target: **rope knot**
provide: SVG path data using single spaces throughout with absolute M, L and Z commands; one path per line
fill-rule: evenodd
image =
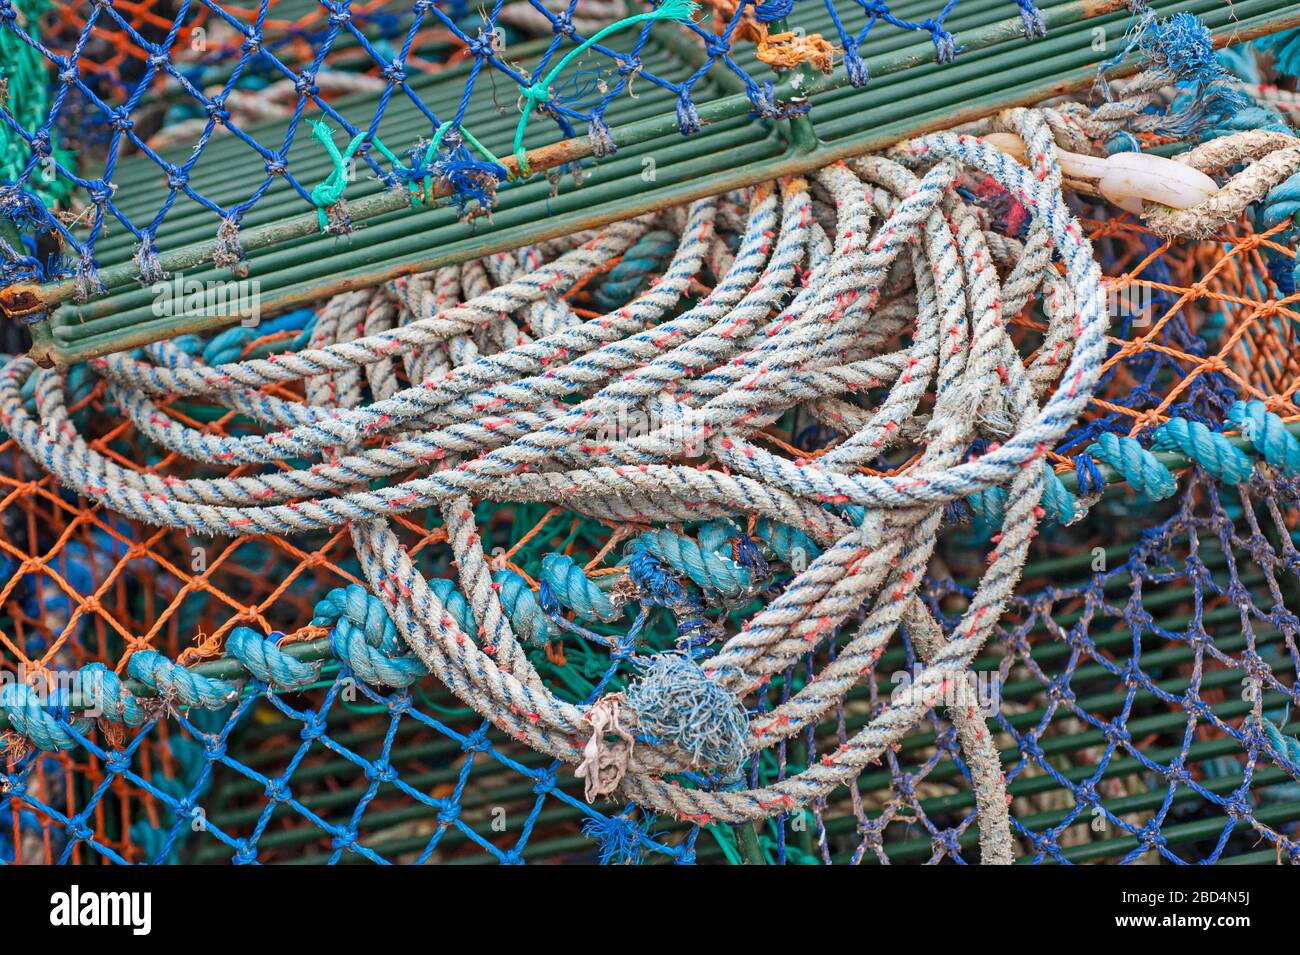
M 665 653 L 637 663 L 641 675 L 628 691 L 627 702 L 635 713 L 639 730 L 653 739 L 672 744 L 688 756 L 693 767 L 731 771 L 744 759 L 749 728 L 748 715 L 738 699 L 713 681 L 690 656 L 679 653 Z
M 691 135 L 700 131 L 701 121 L 698 111 L 690 97 L 689 89 L 683 87 L 679 94 L 676 109 L 676 115 L 679 128 L 684 135 Z
M 362 681 L 372 685 L 400 688 L 416 683 L 427 671 L 418 658 L 404 654 L 396 629 L 379 599 L 356 583 L 344 588 L 333 588 L 314 608 L 311 626 L 331 627 L 330 646 L 335 657 L 350 667 Z
M 943 27 L 942 22 L 928 18 L 919 25 L 929 32 L 936 49 L 936 60 L 940 65 L 952 62 L 956 55 L 957 49 L 954 36 Z
M 547 103 L 551 98 L 551 87 L 542 80 L 529 86 L 520 86 L 521 94 L 527 105 L 537 106 Z
M 868 67 L 858 52 L 856 45 L 846 45 L 843 54 L 843 61 L 851 85 L 855 87 L 864 87 L 870 79 Z
M 468 44 L 467 51 L 475 57 L 490 58 L 496 54 L 496 41 L 495 34 L 488 30 L 481 28 L 478 33 Z

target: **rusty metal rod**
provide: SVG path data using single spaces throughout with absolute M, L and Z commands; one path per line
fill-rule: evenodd
M 19 283 L 0 290 L 0 310 L 11 316 L 28 315 L 50 309 L 77 296 L 77 282 L 74 277 L 46 284 Z M 314 211 L 242 232 L 238 240 L 246 251 L 314 235 L 320 230 Z M 585 135 L 527 152 L 528 168 L 535 173 L 550 170 L 592 155 L 592 145 Z M 396 211 L 410 205 L 410 194 L 404 190 L 391 190 L 350 202 L 347 209 L 354 222 Z M 1075 23 L 1124 9 L 1126 0 L 1080 0 L 1052 10 L 1047 16 L 1058 23 Z M 213 239 L 161 253 L 159 262 L 164 271 L 182 271 L 211 261 L 218 244 Z M 930 44 L 921 42 L 868 65 L 876 76 L 927 64 L 934 58 Z M 1022 36 L 1024 24 L 1017 18 L 1001 21 L 962 38 L 965 50 L 977 50 Z M 613 131 L 616 141 L 623 146 L 638 144 L 676 129 L 673 115 L 629 124 Z M 732 94 L 697 107 L 702 122 L 708 123 L 746 114 L 754 107 L 745 95 Z M 812 96 L 847 86 L 847 76 L 841 71 L 833 76 L 819 76 L 796 90 L 788 80 L 778 87 L 777 99 Z M 136 264 L 125 262 L 101 270 L 100 279 L 106 286 L 113 287 L 135 281 Z M 502 161 L 512 180 L 518 176 L 518 163 L 512 156 Z M 447 197 L 452 191 L 441 183 L 435 188 L 433 198 Z

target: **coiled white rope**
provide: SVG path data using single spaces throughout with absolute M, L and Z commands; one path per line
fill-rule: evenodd
M 597 793 L 615 787 L 648 809 L 698 820 L 745 822 L 813 803 L 853 777 L 911 729 L 969 667 L 1010 597 L 1038 519 L 1044 453 L 1075 423 L 1099 377 L 1107 322 L 1099 271 L 1081 229 L 1064 204 L 1049 126 L 1038 112 L 1015 109 L 1004 121 L 1027 144 L 1025 166 L 971 137 L 937 133 L 847 165 L 753 189 L 740 245 L 732 257 L 718 243 L 719 201 L 698 201 L 683 215 L 680 246 L 658 282 L 622 310 L 582 321 L 558 293 L 631 246 L 652 224 L 646 218 L 613 225 L 569 248 L 553 246 L 397 283 L 380 292 L 345 293 L 326 305 L 306 351 L 208 368 L 163 342 L 139 359 L 118 355 L 95 363 L 119 405 L 148 439 L 195 461 L 257 466 L 299 458 L 318 459 L 309 467 L 216 479 L 165 478 L 122 467 L 87 443 L 66 413 L 63 374 L 18 358 L 0 376 L 0 416 L 23 448 L 73 490 L 132 518 L 202 534 L 293 533 L 349 523 L 367 577 L 411 649 L 456 695 L 516 739 L 594 773 L 606 727 L 636 722 L 621 699 L 605 698 L 588 712 L 551 694 L 511 633 L 474 525 L 470 499 L 548 502 L 604 520 L 643 523 L 759 516 L 805 531 L 825 551 L 702 665 L 715 686 L 742 699 L 863 615 L 832 661 L 783 703 L 752 720 L 743 749 L 755 753 L 815 724 L 843 700 L 907 616 L 925 633 L 924 665 L 909 688 L 840 748 L 797 775 L 765 787 L 709 791 L 664 780 L 692 763 L 671 741 L 638 740 L 625 755 L 626 774 L 598 780 Z M 915 595 L 927 565 L 944 505 L 995 485 L 1008 487 L 1005 522 L 981 584 L 947 642 Z M 388 522 L 394 513 L 438 506 L 479 633 L 461 633 L 417 569 Z M 815 461 L 791 461 L 759 446 L 758 433 L 799 404 L 845 437 Z M 992 177 L 1027 209 L 1031 225 L 1024 245 L 984 230 L 979 214 L 954 191 L 966 173 Z M 157 397 L 203 394 L 264 424 L 265 434 L 234 437 L 207 435 L 160 413 Z M 1037 292 L 1044 296 L 1048 342 L 1026 363 L 1006 324 Z M 1009 859 L 1008 833 L 985 792 L 979 799 L 989 861 Z M 706 298 L 673 316 L 706 261 L 726 270 Z M 919 453 L 899 475 L 862 473 L 884 451 L 912 446 Z M 265 384 L 306 380 L 306 401 L 286 401 L 256 390 Z M 662 425 L 634 437 L 617 431 L 631 413 Z M 18 391 L 36 373 L 37 416 L 25 411 Z M 996 442 L 977 458 L 962 459 L 980 437 Z M 847 519 L 844 504 L 868 509 L 857 527 Z

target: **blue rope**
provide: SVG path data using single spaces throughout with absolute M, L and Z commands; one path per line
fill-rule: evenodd
M 1238 428 L 1265 462 L 1286 477 L 1293 477 L 1300 473 L 1300 443 L 1290 432 L 1280 417 L 1269 411 L 1263 401 L 1252 400 L 1247 402 L 1236 402 L 1228 409 L 1227 420 L 1231 426 Z
M 66 709 L 42 697 L 34 688 L 24 683 L 13 682 L 0 687 L 0 707 L 6 714 L 13 729 L 32 742 L 39 750 L 53 752 L 72 750 L 79 742 L 69 731 Z M 79 733 L 84 733 L 89 727 L 89 721 L 78 721 L 73 727 Z
M 807 534 L 786 525 L 773 522 L 765 517 L 761 517 L 755 522 L 754 533 L 782 560 L 793 567 L 803 568 L 821 556 L 822 550 Z
M 158 652 L 148 648 L 134 652 L 128 662 L 128 671 L 132 677 L 147 685 L 166 700 L 174 700 L 186 706 L 193 706 L 205 709 L 217 709 L 229 703 L 239 695 L 239 686 L 233 682 L 207 677 L 177 664 Z
M 429 587 L 455 621 L 462 632 L 470 636 L 478 634 L 478 625 L 470 605 L 453 581 L 445 578 L 433 578 L 428 581 Z
M 534 646 L 543 646 L 557 636 L 548 615 L 527 583 L 519 574 L 508 568 L 504 568 L 493 574 L 493 580 L 499 594 L 503 608 L 516 634 Z
M 1212 431 L 1202 423 L 1181 418 L 1172 418 L 1154 432 L 1153 447 L 1159 450 L 1175 450 L 1180 451 L 1218 479 L 1230 485 L 1249 480 L 1253 472 L 1253 465 L 1245 454 L 1229 442 L 1224 435 Z
M 624 254 L 619 262 L 605 276 L 593 296 L 599 307 L 607 312 L 620 308 L 632 300 L 654 273 L 660 270 L 676 249 L 679 241 L 677 234 L 666 230 L 654 230 L 644 235 Z
M 1067 525 L 1073 522 L 1078 514 L 1078 500 L 1065 486 L 1053 468 L 1046 461 L 1043 468 L 1044 474 L 1044 486 L 1040 504 L 1044 512 L 1044 521 L 1050 524 Z
M 1003 524 L 1007 499 L 1007 492 L 1005 488 L 996 486 L 969 495 L 967 501 L 972 510 L 973 529 L 982 540 L 989 540 L 997 534 Z
M 1109 465 L 1120 473 L 1143 501 L 1159 501 L 1175 493 L 1177 485 L 1167 468 L 1134 438 L 1119 436 L 1109 431 L 1098 436 L 1097 440 L 1086 449 L 1089 454 Z
M 345 588 L 335 588 L 316 604 L 311 622 L 313 626 L 332 628 L 329 637 L 332 654 L 351 669 L 363 683 L 399 688 L 412 685 L 426 675 L 427 670 L 418 658 L 404 652 L 396 630 L 381 602 L 359 585 L 353 583 Z
M 630 542 L 625 549 L 626 553 L 648 552 L 688 578 L 703 590 L 728 598 L 736 598 L 747 592 L 753 583 L 750 571 L 726 557 L 704 549 L 696 541 L 664 529 L 652 529 L 644 532 Z
M 623 615 L 614 605 L 607 594 L 588 578 L 581 568 L 569 556 L 559 553 L 549 553 L 543 557 L 541 579 L 561 605 L 573 611 L 580 619 L 610 622 L 620 619 Z
M 303 688 L 317 682 L 320 676 L 321 664 L 300 661 L 286 654 L 271 637 L 264 637 L 247 627 L 236 627 L 226 639 L 226 653 L 239 661 L 257 680 L 280 689 L 291 690 Z
M 92 663 L 80 668 L 80 688 L 90 710 L 99 712 L 106 719 L 133 727 L 145 722 L 146 716 L 141 706 L 116 673 L 101 663 Z

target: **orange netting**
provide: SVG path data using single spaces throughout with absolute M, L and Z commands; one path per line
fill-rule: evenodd
M 10 567 L 0 586 L 0 663 L 37 677 L 100 660 L 122 673 L 132 652 L 150 647 L 187 663 L 215 657 L 233 627 L 244 625 L 294 641 L 321 635 L 308 626 L 313 603 L 332 587 L 363 581 L 344 530 L 292 539 L 270 536 L 208 541 L 127 522 L 68 493 L 9 441 L 0 444 L 0 556 Z M 1295 349 L 1300 295 L 1277 299 L 1265 267 L 1264 254 L 1294 255 L 1272 232 L 1257 235 L 1244 220 L 1213 241 L 1161 243 L 1129 217 L 1085 220 L 1114 294 L 1149 319 L 1124 334 L 1118 317 L 1107 383 L 1091 407 L 1091 421 L 1119 415 L 1132 433 L 1163 419 L 1198 378 L 1215 373 L 1241 398 L 1259 397 L 1287 421 L 1299 419 L 1300 357 Z M 403 780 L 434 796 L 456 792 L 465 815 L 490 842 L 494 811 L 523 812 L 537 800 L 533 784 L 502 761 L 476 771 L 471 787 L 463 789 L 474 752 L 427 723 L 396 722 L 388 709 L 354 700 L 332 745 L 298 756 L 301 726 L 272 701 L 262 701 L 238 734 L 220 738 L 251 772 L 232 771 L 219 759 L 203 764 L 212 801 L 225 807 L 228 830 L 260 833 L 258 859 L 327 859 L 334 840 L 267 798 L 272 767 L 294 760 L 295 798 L 314 813 L 351 812 L 364 773 L 346 745 L 382 758 Z M 87 861 L 95 855 L 80 839 L 69 840 L 50 807 L 95 833 L 95 842 L 129 862 L 157 857 L 164 811 L 151 787 L 191 790 L 194 769 L 193 734 L 164 719 L 136 748 L 131 775 L 112 773 L 108 798 L 98 791 L 109 777 L 101 761 L 82 752 L 40 756 L 21 798 L 10 798 L 4 823 L 16 861 Z M 593 572 L 635 528 L 581 520 L 557 508 L 516 506 L 483 510 L 482 533 L 531 584 L 540 552 L 582 553 Z M 428 859 L 421 849 L 446 821 L 421 809 L 400 787 L 375 785 L 360 832 L 393 847 L 392 858 Z M 93 447 L 128 469 L 185 474 L 176 454 L 160 454 L 110 408 L 101 381 L 69 409 L 92 420 Z M 867 773 L 861 786 L 824 810 L 827 819 L 851 818 L 864 805 L 901 818 L 947 790 L 936 781 L 904 795 L 890 789 L 890 772 Z M 581 819 L 553 807 L 536 814 L 538 852 L 557 859 L 581 849 Z M 393 521 L 414 560 L 438 568 L 446 536 L 433 517 L 414 512 Z M 471 736 L 479 720 L 429 677 L 420 686 L 419 695 L 444 726 Z M 175 399 L 162 405 L 173 418 L 216 435 L 237 433 L 235 412 L 206 415 Z M 1041 557 L 1124 543 L 1112 524 L 1080 528 L 1067 547 L 1043 542 Z M 766 436 L 773 447 L 811 458 L 797 430 L 772 427 Z M 1148 381 L 1130 359 L 1157 353 L 1179 370 Z M 553 644 L 545 655 L 561 681 L 584 662 Z M 471 857 L 482 848 L 470 837 L 439 844 L 436 858 Z M 193 846 L 194 860 L 230 858 L 230 846 L 209 839 Z M 522 766 L 540 766 L 540 757 L 503 740 L 499 751 Z M 1172 344 L 1167 331 L 1182 322 L 1203 350 Z M 1059 572 L 1025 574 L 1025 589 L 1060 583 Z M 1021 796 L 1026 812 L 1050 810 L 1060 798 Z M 1031 307 L 1016 320 L 1026 337 L 1044 328 Z M 29 756 L 16 736 L 10 740 L 9 766 Z M 588 304 L 582 282 L 570 292 L 581 315 Z M 1235 689 L 1206 689 L 1206 702 L 1223 702 Z M 1198 740 L 1221 739 L 1210 727 L 1199 728 Z M 1110 780 L 1107 792 L 1128 793 L 1122 781 Z M 298 391 L 274 386 L 269 391 L 301 399 Z M 1208 602 L 1209 611 L 1229 605 L 1222 596 Z M 1050 612 L 1075 613 L 1077 599 Z M 1138 388 L 1151 392 L 1148 401 L 1131 401 Z M 1068 572 L 1086 578 L 1087 565 Z M 1063 470 L 1071 459 L 1054 454 Z

